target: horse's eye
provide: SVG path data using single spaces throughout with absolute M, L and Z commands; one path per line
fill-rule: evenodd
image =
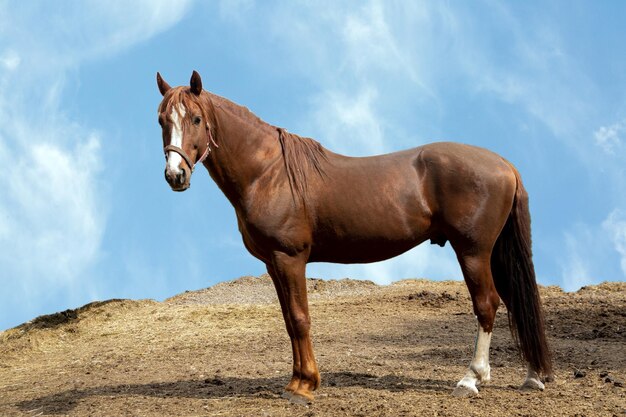
M 159 116 L 158 121 L 159 125 L 162 127 L 164 123 L 163 117 L 161 116 Z
M 193 124 L 195 125 L 199 125 L 201 121 L 201 117 L 197 116 L 196 115 L 193 119 Z

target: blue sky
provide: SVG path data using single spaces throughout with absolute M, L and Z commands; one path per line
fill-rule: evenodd
M 446 139 L 478 145 L 498 152 L 518 166 L 530 195 L 536 266 L 539 282 L 574 290 L 588 284 L 626 280 L 626 54 L 622 53 L 626 30 L 625 1 L 431 2 L 346 1 L 280 2 L 244 0 L 207 2 L 146 0 L 97 2 L 0 1 L 0 330 L 48 313 L 107 298 L 163 298 L 241 276 L 263 274 L 264 266 L 245 251 L 238 234 L 234 212 L 204 169 L 197 169 L 187 192 L 174 194 L 163 179 L 164 161 L 156 110 L 161 98 L 154 80 L 158 70 L 171 85 L 187 84 L 193 68 L 202 73 L 204 88 L 246 106 L 268 122 L 314 138 L 332 150 L 351 155 L 372 155 Z M 328 278 L 354 277 L 385 283 L 404 278 L 461 279 L 452 249 L 424 245 L 388 262 L 366 265 L 313 264 L 307 275 Z

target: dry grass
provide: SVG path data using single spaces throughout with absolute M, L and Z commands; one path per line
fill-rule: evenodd
M 289 377 L 291 352 L 270 279 L 249 277 L 196 292 L 188 292 L 160 303 L 150 300 L 114 300 L 40 318 L 0 334 L 0 415 L 274 415 L 352 415 L 625 415 L 626 397 L 623 382 L 626 378 L 626 283 L 615 283 L 586 288 L 569 295 L 554 287 L 542 288 L 550 337 L 555 354 L 558 378 L 542 393 L 523 394 L 514 388 L 522 381 L 524 372 L 507 330 L 505 312 L 499 312 L 492 344 L 492 382 L 474 399 L 456 399 L 448 393 L 469 364 L 475 326 L 467 291 L 462 283 L 411 280 L 384 287 L 361 281 L 309 281 L 314 341 L 323 381 L 315 403 L 307 407 L 293 406 L 279 396 Z M 574 378 L 574 371 L 578 369 L 586 376 Z

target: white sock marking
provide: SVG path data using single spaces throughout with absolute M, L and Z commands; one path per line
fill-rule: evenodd
M 457 383 L 457 387 L 463 387 L 467 388 L 473 392 L 478 393 L 477 387 L 480 383 L 490 381 L 489 350 L 492 333 L 487 333 L 479 326 L 476 340 L 474 356 L 470 364 L 469 369 L 465 376 Z

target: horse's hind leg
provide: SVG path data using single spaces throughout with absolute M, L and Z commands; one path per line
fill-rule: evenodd
M 456 396 L 472 396 L 477 395 L 480 384 L 490 380 L 489 349 L 495 316 L 500 300 L 495 288 L 492 276 L 490 262 L 490 252 L 474 255 L 462 255 L 458 256 L 463 274 L 472 299 L 474 311 L 479 324 L 476 338 L 474 355 L 466 374 L 458 383 L 452 394 Z

